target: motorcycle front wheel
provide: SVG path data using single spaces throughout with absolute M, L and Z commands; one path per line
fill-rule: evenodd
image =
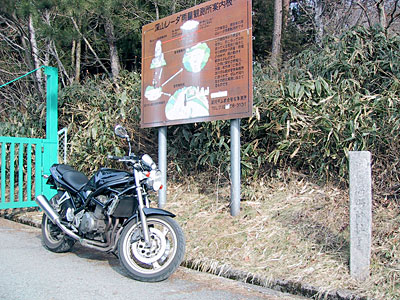
M 141 222 L 137 223 L 133 220 L 124 228 L 119 241 L 119 259 L 122 265 L 129 273 L 132 278 L 136 280 L 148 282 L 157 282 L 167 279 L 179 266 L 183 259 L 185 250 L 185 242 L 184 235 L 182 230 L 175 220 L 169 217 L 163 216 L 153 216 L 146 219 L 149 229 L 150 247 L 146 247 L 141 230 Z

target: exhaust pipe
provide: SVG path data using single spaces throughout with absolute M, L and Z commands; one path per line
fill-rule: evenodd
M 35 200 L 36 202 L 44 212 L 51 221 L 55 224 L 59 225 L 60 221 L 60 217 L 58 213 L 52 208 L 47 199 L 44 195 L 38 195 Z
M 105 244 L 98 242 L 87 240 L 79 236 L 62 224 L 60 216 L 52 207 L 47 199 L 44 195 L 40 195 L 36 197 L 35 201 L 44 212 L 49 219 L 55 224 L 67 235 L 76 240 L 80 242 L 83 246 L 99 250 L 104 252 L 109 251 L 113 247 L 112 243 Z
M 35 201 L 44 212 L 49 219 L 61 229 L 64 233 L 73 238 L 81 242 L 82 244 L 83 240 L 83 239 L 70 230 L 60 222 L 61 219 L 59 215 L 52 207 L 45 196 L 44 195 L 40 195 L 36 197 Z

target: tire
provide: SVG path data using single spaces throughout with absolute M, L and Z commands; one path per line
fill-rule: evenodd
M 68 252 L 73 246 L 76 241 L 65 235 L 60 228 L 56 225 L 43 213 L 41 228 L 42 232 L 42 242 L 45 248 L 53 252 L 59 253 Z M 63 193 L 59 193 L 54 196 L 50 201 L 52 204 L 56 197 L 61 197 Z
M 44 247 L 53 252 L 59 253 L 68 252 L 74 245 L 75 241 L 64 234 L 60 228 L 56 225 L 44 214 L 42 218 L 42 240 Z
M 133 220 L 125 227 L 119 240 L 119 259 L 121 264 L 128 272 L 133 279 L 146 282 L 157 282 L 167 279 L 179 266 L 183 260 L 185 249 L 185 242 L 184 235 L 182 230 L 175 220 L 169 217 L 163 216 L 152 216 L 147 219 L 150 234 L 151 248 L 145 248 L 145 243 L 141 236 L 141 222 L 137 223 Z

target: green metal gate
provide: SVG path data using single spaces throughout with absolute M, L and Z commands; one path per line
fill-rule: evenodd
M 0 209 L 17 208 L 37 206 L 33 198 L 43 193 L 48 199 L 54 195 L 55 191 L 50 189 L 47 185 L 43 175 L 49 175 L 49 169 L 51 165 L 58 162 L 58 114 L 57 110 L 58 104 L 58 73 L 57 68 L 43 66 L 47 78 L 46 97 L 46 138 L 44 139 L 17 137 L 10 137 L 0 136 L 0 143 L 1 158 L 0 177 L 1 194 L 0 199 Z M 9 84 L 39 69 L 36 69 L 6 84 Z

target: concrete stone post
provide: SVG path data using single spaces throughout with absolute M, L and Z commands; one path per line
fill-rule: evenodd
M 372 199 L 371 176 L 371 153 L 367 151 L 350 151 L 349 156 L 350 188 L 350 273 L 353 278 L 362 281 L 366 280 L 369 276 L 371 251 L 372 221 Z

